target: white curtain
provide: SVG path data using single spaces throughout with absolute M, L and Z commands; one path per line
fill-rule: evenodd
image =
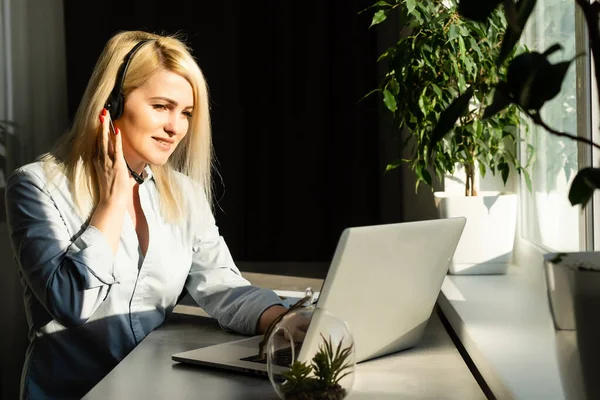
M 68 122 L 66 79 L 66 67 L 63 9 L 63 0 L 0 0 L 0 120 L 11 120 L 17 124 L 17 128 L 11 136 L 5 151 L 7 160 L 6 174 L 23 164 L 32 161 L 40 154 L 46 151 L 59 136 L 66 131 Z M 0 398 L 18 399 L 20 375 L 27 343 L 27 325 L 24 313 L 22 294 L 23 290 L 13 258 L 6 223 L 0 221 L 0 308 L 0 319 L 5 325 L 0 331 Z M 4 185 L 0 176 L 0 189 Z

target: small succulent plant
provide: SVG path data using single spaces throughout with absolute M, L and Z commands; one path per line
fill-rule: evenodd
M 352 365 L 349 360 L 353 350 L 353 345 L 343 348 L 343 340 L 336 346 L 332 343 L 331 336 L 328 340 L 322 335 L 324 342 L 312 359 L 311 365 L 305 362 L 295 361 L 282 375 L 286 379 L 281 388 L 286 400 L 340 400 L 346 397 L 347 391 L 339 383 L 344 377 L 352 373 Z

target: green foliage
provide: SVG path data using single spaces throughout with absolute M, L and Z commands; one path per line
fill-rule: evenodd
M 346 396 L 347 392 L 339 383 L 344 377 L 352 373 L 351 369 L 353 365 L 348 361 L 353 351 L 353 345 L 343 348 L 343 340 L 334 347 L 331 337 L 327 340 L 321 335 L 324 341 L 314 356 L 310 365 L 304 362 L 295 361 L 287 371 L 283 372 L 283 376 L 286 380 L 283 384 L 281 389 L 285 396 L 286 400 L 302 400 L 306 399 L 323 400 L 337 400 L 342 399 Z
M 315 376 L 321 381 L 324 386 L 332 386 L 338 384 L 341 379 L 351 373 L 351 371 L 346 371 L 353 366 L 348 362 L 348 359 L 352 353 L 353 345 L 342 349 L 343 339 L 334 350 L 330 337 L 329 341 L 324 339 L 324 344 L 313 358 L 312 367 L 315 373 Z
M 494 99 L 488 111 L 484 113 L 483 118 L 493 118 L 511 107 L 516 106 L 536 124 L 559 138 L 568 138 L 600 149 L 599 145 L 587 138 L 559 131 L 546 124 L 541 118 L 540 109 L 560 92 L 568 69 L 576 57 L 553 65 L 547 58 L 563 46 L 555 43 L 542 53 L 534 51 L 524 53 L 511 60 L 508 55 L 515 52 L 515 48 L 523 30 L 536 4 L 536 0 L 462 0 L 458 10 L 460 15 L 474 22 L 494 24 L 499 15 L 504 15 L 508 22 L 506 34 L 502 38 L 501 50 L 495 63 L 500 68 L 508 62 L 508 73 L 494 85 L 495 92 Z M 600 2 L 596 0 L 575 0 L 585 17 L 596 75 L 596 85 L 600 88 Z M 569 199 L 572 205 L 580 204 L 584 208 L 589 202 L 595 190 L 600 188 L 600 168 L 584 168 L 577 173 L 571 185 Z M 460 134 L 456 128 L 445 124 L 439 128 L 438 136 L 448 141 Z M 444 109 L 445 113 L 453 115 L 454 110 L 463 107 L 460 96 Z M 494 70 L 486 71 L 490 77 L 498 77 Z M 437 144 L 431 139 L 428 144 L 432 148 Z M 447 93 L 453 93 L 452 88 L 446 88 Z M 526 177 L 527 185 L 531 187 L 530 179 Z M 477 87 L 475 83 L 471 83 L 468 88 Z M 463 75 L 468 76 L 468 71 L 464 71 Z M 598 94 L 600 100 L 600 90 Z
M 285 371 L 282 375 L 287 379 L 283 385 L 282 390 L 285 393 L 312 392 L 316 386 L 317 380 L 310 376 L 312 372 L 311 366 L 297 360 L 290 366 L 289 370 Z
M 595 189 L 600 188 L 600 169 L 598 168 L 587 167 L 579 171 L 572 183 L 570 192 L 569 193 L 569 199 L 572 204 L 581 204 L 584 208 L 591 198 Z
M 462 165 L 472 179 L 477 164 L 481 175 L 500 172 L 505 184 L 512 164 L 520 172 L 524 170 L 516 155 L 517 129 L 521 121 L 516 106 L 506 103 L 492 115 L 483 116 L 486 108 L 496 97 L 500 99 L 503 93 L 493 95 L 492 88 L 506 77 L 507 68 L 496 63 L 501 54 L 501 44 L 507 28 L 506 20 L 501 12 L 493 9 L 491 17 L 480 23 L 460 16 L 455 0 L 391 0 L 387 2 L 379 1 L 373 5 L 375 12 L 372 25 L 381 24 L 390 13 L 399 13 L 406 34 L 379 57 L 379 62 L 387 62 L 387 73 L 378 90 L 381 94 L 386 108 L 393 113 L 395 127 L 408 129 L 408 137 L 398 145 L 400 149 L 408 148 L 412 155 L 407 159 L 399 159 L 388 165 L 387 171 L 407 162 L 417 176 L 417 187 L 422 182 L 432 186 L 431 168 L 440 180 L 445 174 L 454 173 L 456 165 Z M 516 54 L 516 48 L 506 55 L 510 60 Z M 477 194 L 473 187 L 467 194 Z

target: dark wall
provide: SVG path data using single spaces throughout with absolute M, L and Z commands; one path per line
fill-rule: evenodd
M 162 33 L 183 32 L 206 77 L 211 93 L 214 143 L 221 180 L 216 173 L 217 222 L 236 259 L 246 261 L 329 261 L 344 227 L 388 222 L 381 213 L 383 168 L 387 160 L 381 160 L 378 121 L 379 100 L 375 97 L 359 100 L 377 85 L 377 39 L 374 31 L 368 29 L 371 14 L 358 14 L 373 2 L 363 0 L 325 1 L 321 0 L 211 1 L 107 1 L 94 13 L 89 12 L 87 2 L 65 0 L 66 42 L 70 117 L 74 113 L 100 51 L 110 36 L 119 30 L 139 29 Z

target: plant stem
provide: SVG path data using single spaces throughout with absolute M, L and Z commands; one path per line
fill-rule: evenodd
M 477 190 L 475 186 L 475 167 L 473 162 L 466 162 L 464 166 L 465 170 L 466 177 L 465 192 L 465 196 L 477 196 Z
M 589 139 L 582 137 L 577 136 L 567 133 L 558 131 L 552 128 L 545 123 L 541 118 L 539 114 L 530 112 L 531 111 L 524 111 L 536 124 L 541 126 L 551 133 L 557 136 L 562 137 L 566 137 L 579 142 L 585 143 L 594 147 L 600 150 L 600 145 L 597 144 Z
M 464 168 L 465 168 L 466 181 L 465 184 L 465 196 L 470 196 L 470 177 L 468 165 L 465 164 Z

